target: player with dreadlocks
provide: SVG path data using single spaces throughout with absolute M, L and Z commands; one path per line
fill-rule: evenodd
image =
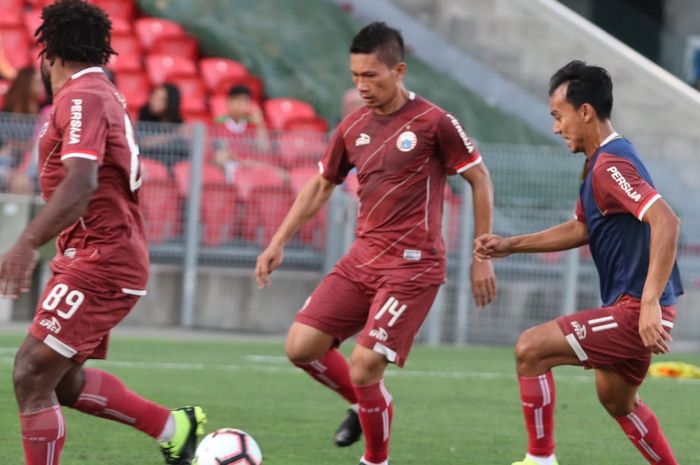
M 29 281 L 37 262 L 37 249 L 57 235 L 57 254 L 51 263 L 52 275 L 40 300 L 29 333 L 16 355 L 13 378 L 19 410 L 26 465 L 58 465 L 66 435 L 62 406 L 134 427 L 158 440 L 168 465 L 189 465 L 206 417 L 200 407 L 186 407 L 172 411 L 131 392 L 116 376 L 82 365 L 89 358 L 105 358 L 110 330 L 123 319 L 146 292 L 149 264 L 143 222 L 139 208 L 139 188 L 141 184 L 139 152 L 123 98 L 101 69 L 115 52 L 110 46 L 111 23 L 102 10 L 81 0 L 62 0 L 43 9 L 43 23 L 35 33 L 41 48 L 41 74 L 48 91 L 54 96 L 54 107 L 40 135 L 39 148 L 40 186 L 47 205 L 26 228 L 16 243 L 0 260 L 0 295 L 15 297 L 29 289 Z

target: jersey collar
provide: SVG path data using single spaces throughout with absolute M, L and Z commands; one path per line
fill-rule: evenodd
M 600 145 L 601 148 L 615 139 L 620 137 L 619 133 L 618 133 L 615 131 L 613 131 Z
M 104 71 L 101 67 L 97 66 L 92 66 L 94 67 L 89 67 L 82 70 L 71 75 L 71 79 L 73 80 L 83 76 L 84 75 L 92 73 L 104 73 Z

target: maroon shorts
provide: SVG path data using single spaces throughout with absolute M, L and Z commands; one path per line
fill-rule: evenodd
M 439 286 L 435 284 L 426 284 L 386 283 L 379 277 L 367 275 L 367 279 L 351 279 L 335 269 L 319 284 L 295 318 L 296 322 L 308 325 L 334 337 L 337 344 L 358 333 L 357 343 L 383 355 L 389 362 L 403 366 L 411 349 L 414 337 L 425 319 L 435 299 Z
M 110 330 L 120 322 L 130 311 L 145 291 L 125 289 L 121 291 L 93 289 L 76 279 L 66 274 L 60 274 L 53 277 L 48 283 L 40 299 L 34 319 L 29 331 L 34 337 L 43 342 L 61 355 L 78 363 L 83 363 L 87 358 L 102 359 L 106 357 Z
M 638 331 L 638 326 L 640 311 L 640 300 L 634 297 L 624 296 L 613 306 L 577 312 L 573 314 L 560 317 L 556 320 L 570 345 L 585 368 L 607 368 L 618 374 L 632 385 L 640 385 L 646 376 L 651 360 L 652 353 L 644 345 Z M 669 333 L 673 327 L 676 312 L 674 306 L 662 307 L 662 324 Z

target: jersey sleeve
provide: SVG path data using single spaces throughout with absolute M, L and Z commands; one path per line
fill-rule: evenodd
M 71 158 L 81 158 L 95 161 L 101 165 L 103 161 L 105 152 L 108 126 L 104 104 L 101 98 L 95 94 L 84 92 L 68 92 L 56 106 L 55 115 L 55 122 L 56 128 L 62 139 L 61 161 Z
M 352 168 L 352 164 L 349 162 L 343 136 L 343 131 L 340 125 L 334 133 L 328 146 L 319 164 L 319 169 L 322 176 L 329 181 L 335 184 L 341 184 L 344 180 L 348 173 Z
M 442 159 L 443 165 L 448 175 L 460 174 L 481 163 L 482 159 L 480 154 L 476 146 L 464 130 L 457 119 L 452 115 L 448 113 L 444 113 L 440 118 L 436 129 L 436 133 L 439 149 L 439 155 Z
M 601 154 L 593 173 L 594 195 L 599 208 L 605 215 L 620 213 L 628 213 L 633 215 L 641 221 L 647 211 L 661 196 L 640 174 L 635 165 L 628 159 L 608 154 Z

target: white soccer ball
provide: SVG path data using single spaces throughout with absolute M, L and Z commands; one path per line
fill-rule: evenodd
M 261 465 L 263 460 L 261 451 L 255 440 L 248 434 L 242 430 L 230 428 L 223 428 L 208 434 L 202 440 L 196 450 L 193 465 Z

